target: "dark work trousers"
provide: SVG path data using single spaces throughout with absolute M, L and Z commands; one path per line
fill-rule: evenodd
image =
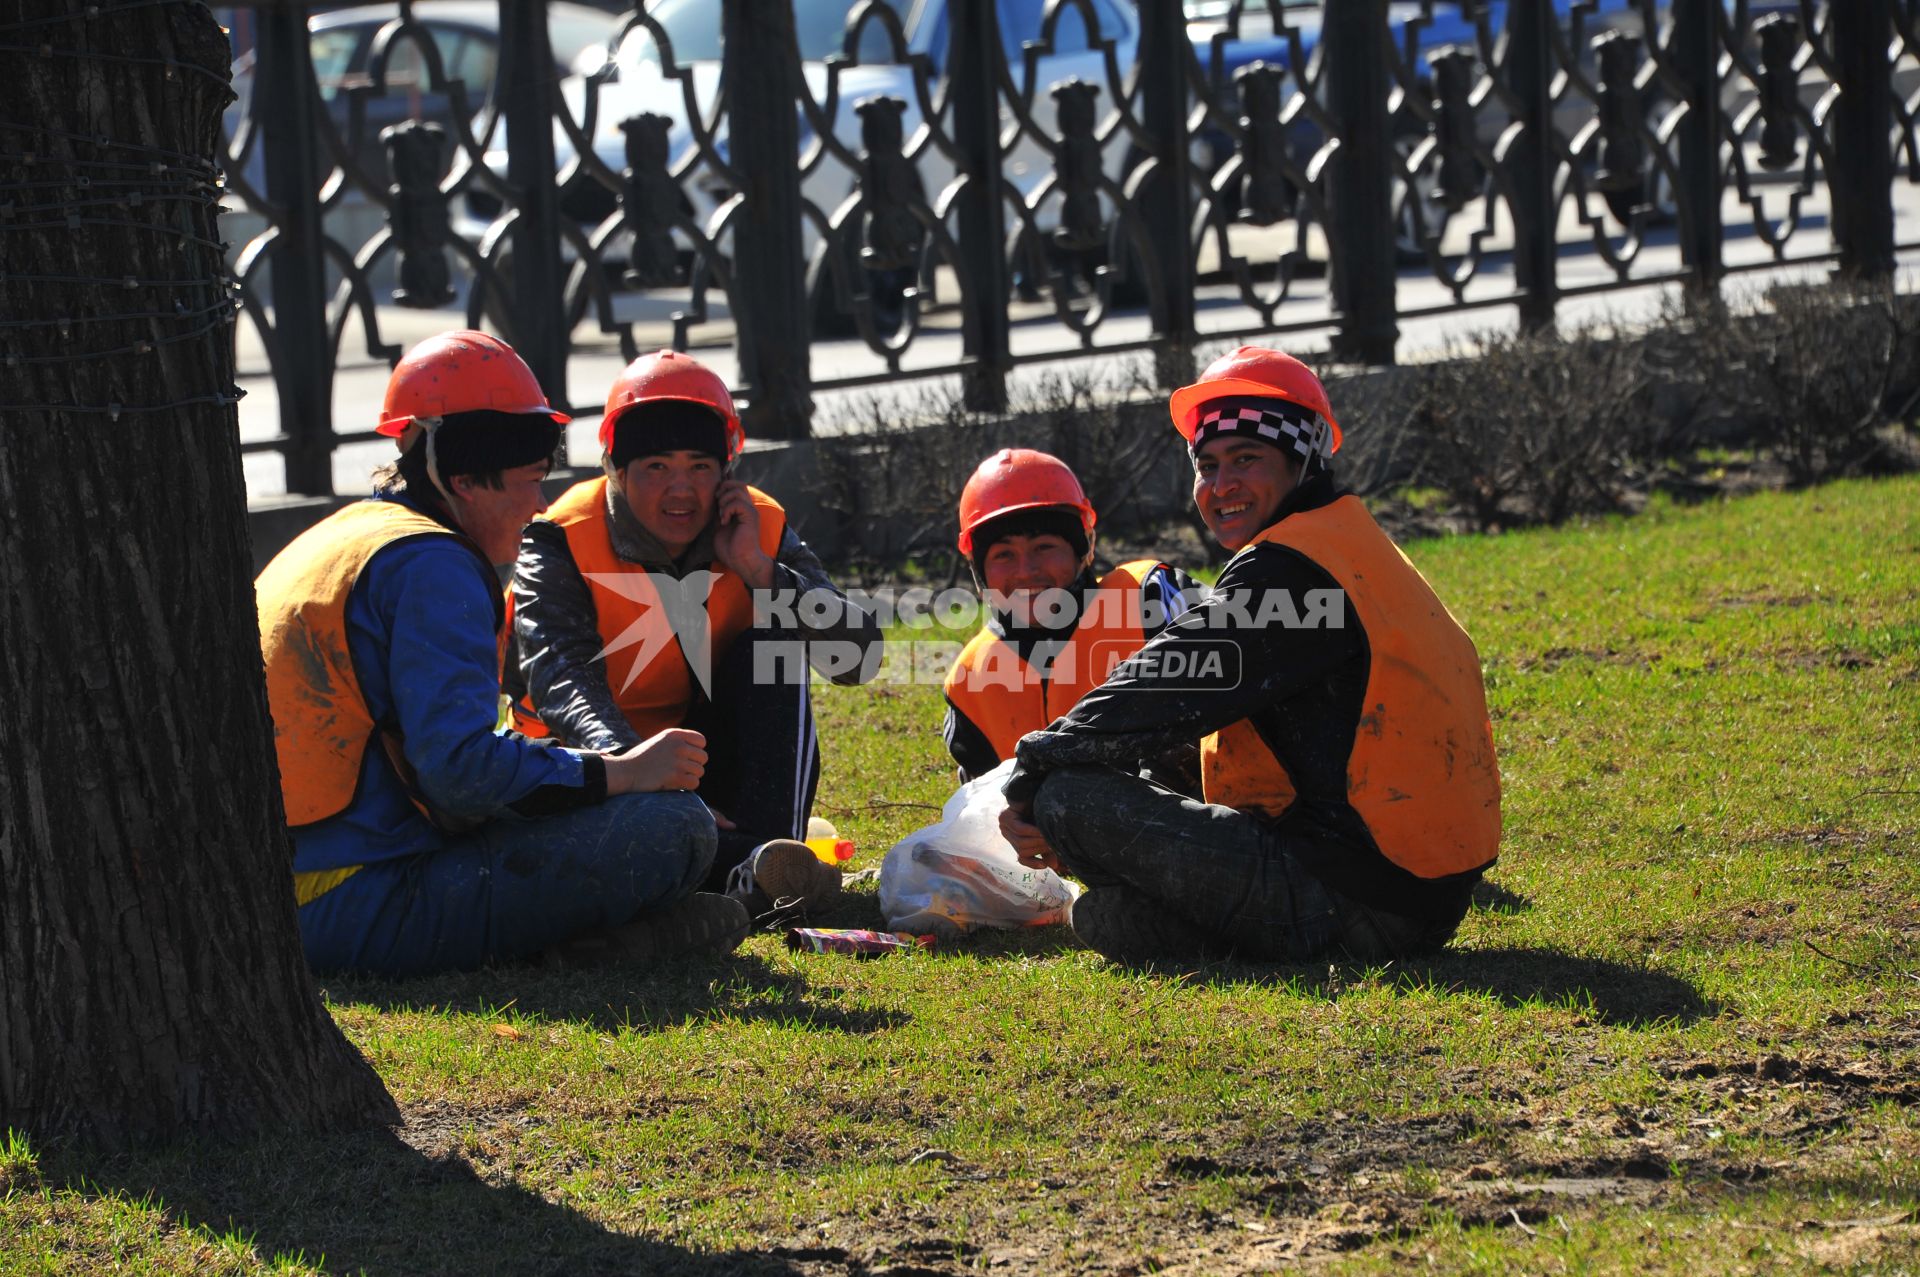
M 1034 818 L 1066 869 L 1096 893 L 1103 887 L 1123 887 L 1164 907 L 1173 920 L 1189 924 L 1204 955 L 1297 961 L 1341 950 L 1357 959 L 1389 958 L 1437 949 L 1450 938 L 1460 919 L 1438 922 L 1378 912 L 1331 891 L 1303 867 L 1290 848 L 1291 839 L 1259 816 L 1189 798 L 1140 777 L 1109 768 L 1079 767 L 1049 773 L 1034 800 Z
M 697 701 L 683 725 L 704 735 L 709 759 L 698 793 L 709 807 L 735 822 L 735 830 L 720 829 L 718 849 L 705 889 L 724 892 L 728 873 L 758 845 L 774 838 L 802 838 L 821 775 L 818 744 L 811 706 L 803 642 L 790 631 L 756 628 L 741 633 L 714 666 L 711 698 Z
M 656 792 L 613 796 L 602 803 L 540 818 L 504 816 L 446 840 L 439 850 L 369 863 L 297 911 L 308 962 L 319 972 L 355 971 L 405 977 L 530 957 L 557 943 L 622 925 L 640 915 L 669 906 L 696 890 L 714 854 L 714 823 L 706 808 L 689 793 Z

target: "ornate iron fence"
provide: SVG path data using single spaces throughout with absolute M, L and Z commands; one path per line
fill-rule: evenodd
M 674 346 L 732 338 L 750 433 L 766 439 L 807 432 L 814 391 L 891 379 L 959 375 L 970 407 L 1000 409 L 1017 365 L 1074 355 L 1150 351 L 1164 385 L 1189 376 L 1196 345 L 1258 335 L 1324 331 L 1340 358 L 1391 363 L 1401 322 L 1448 311 L 1509 306 L 1530 326 L 1550 326 L 1563 297 L 1676 281 L 1710 293 L 1733 271 L 1827 260 L 1857 275 L 1886 275 L 1913 241 L 1896 236 L 1895 183 L 1920 184 L 1920 0 L 1424 0 L 1415 7 L 1381 0 L 1220 0 L 1192 18 L 1170 0 L 734 0 L 646 0 L 607 21 L 604 46 L 569 71 L 554 59 L 547 0 L 501 2 L 493 83 L 437 28 L 431 5 L 404 0 L 365 33 L 354 68 L 317 67 L 307 4 L 262 0 L 249 7 L 251 89 L 230 120 L 226 162 L 232 205 L 259 225 L 234 260 L 245 316 L 258 331 L 280 399 L 281 433 L 243 446 L 284 453 L 289 492 L 329 492 L 334 446 L 373 436 L 332 429 L 330 379 L 350 328 L 389 363 L 402 351 L 382 335 L 381 307 L 465 305 L 465 324 L 503 329 L 559 403 L 583 343 L 639 352 L 623 298 L 664 297 Z M 440 107 L 377 132 L 396 96 Z

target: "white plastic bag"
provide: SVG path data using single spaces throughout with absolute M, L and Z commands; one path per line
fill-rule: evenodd
M 1054 872 L 1023 866 L 997 823 L 1006 803 L 1001 790 L 1014 765 L 1010 760 L 959 788 L 945 805 L 940 822 L 909 834 L 886 853 L 880 871 L 878 897 L 889 930 L 933 933 L 949 939 L 979 927 L 1010 928 L 1064 923 L 1080 889 Z

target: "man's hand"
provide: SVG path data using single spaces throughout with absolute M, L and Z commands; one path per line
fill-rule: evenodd
M 771 589 L 774 579 L 774 561 L 760 546 L 760 513 L 750 497 L 746 483 L 736 480 L 726 480 L 719 485 L 716 494 L 715 552 L 722 564 L 740 578 L 750 590 Z
M 708 758 L 704 737 L 698 732 L 682 728 L 670 728 L 624 751 L 605 755 L 608 795 L 697 789 Z
M 1059 871 L 1059 861 L 1038 826 L 1032 822 L 1030 809 L 1009 805 L 1002 813 L 999 819 L 1000 832 L 1014 848 L 1021 864 L 1026 867 Z

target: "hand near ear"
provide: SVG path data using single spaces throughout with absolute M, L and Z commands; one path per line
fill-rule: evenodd
M 745 482 L 729 479 L 721 483 L 716 491 L 715 552 L 723 565 L 737 575 L 751 589 L 770 589 L 774 580 L 774 561 L 761 547 L 761 512 L 753 502 Z

